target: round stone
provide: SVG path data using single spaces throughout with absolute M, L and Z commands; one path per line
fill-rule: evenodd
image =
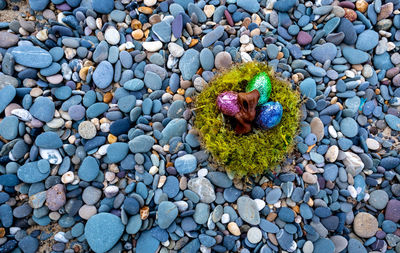
M 95 137 L 97 132 L 95 125 L 92 122 L 88 121 L 84 121 L 80 123 L 78 127 L 78 131 L 81 137 L 85 139 L 91 139 Z
M 375 235 L 375 234 L 378 230 L 378 222 L 376 218 L 372 215 L 368 213 L 364 212 L 359 212 L 355 217 L 353 223 L 353 228 L 355 233 L 359 236 L 363 238 L 369 238 Z
M 388 194 L 383 190 L 376 190 L 370 193 L 370 197 L 368 201 L 370 205 L 379 210 L 381 210 L 385 208 L 389 200 Z
M 256 227 L 252 227 L 248 230 L 247 235 L 247 239 L 248 239 L 250 243 L 256 244 L 261 241 L 262 237 L 262 234 L 260 229 Z
M 343 134 L 347 137 L 351 138 L 356 136 L 358 132 L 358 125 L 356 121 L 352 118 L 346 117 L 348 118 L 344 118 L 340 123 L 340 127 Z
M 220 70 L 223 69 L 227 69 L 231 66 L 232 62 L 232 60 L 231 55 L 227 52 L 224 51 L 219 53 L 215 56 L 215 67 Z

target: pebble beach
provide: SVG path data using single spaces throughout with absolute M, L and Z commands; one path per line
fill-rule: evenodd
M 58 253 L 100 252 L 155 253 L 237 252 L 244 253 L 302 252 L 307 253 L 360 253 L 375 252 L 400 253 L 400 0 L 164 0 L 10 0 L 0 0 L 0 18 L 6 12 L 16 12 L 14 19 L 0 21 L 0 252 L 25 253 L 45 252 Z M 295 149 L 278 168 L 266 168 L 264 174 L 238 179 L 215 164 L 211 155 L 204 146 L 195 123 L 196 114 L 195 99 L 216 75 L 234 65 L 251 61 L 265 62 L 302 95 L 301 116 Z

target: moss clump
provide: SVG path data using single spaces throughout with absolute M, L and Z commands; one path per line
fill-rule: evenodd
M 207 87 L 200 93 L 196 99 L 196 112 L 195 127 L 199 129 L 202 140 L 202 144 L 212 155 L 215 162 L 237 177 L 241 177 L 249 175 L 259 175 L 267 171 L 271 171 L 284 160 L 285 156 L 294 149 L 294 138 L 298 129 L 300 113 L 300 96 L 298 92 L 293 90 L 288 82 L 278 78 L 272 69 L 264 63 L 256 62 L 250 62 L 244 64 L 235 66 L 231 69 L 214 77 Z M 283 116 L 281 122 L 277 126 L 270 130 L 266 130 L 254 129 L 251 133 L 244 135 L 237 135 L 216 106 L 216 98 L 221 92 L 228 91 L 244 92 L 247 82 L 251 80 L 256 74 L 262 72 L 266 72 L 270 77 L 272 85 L 272 89 L 270 101 L 279 101 L 283 107 Z

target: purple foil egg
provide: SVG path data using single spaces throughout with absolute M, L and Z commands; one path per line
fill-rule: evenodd
M 233 116 L 240 111 L 240 107 L 238 101 L 238 93 L 232 91 L 228 91 L 222 93 L 218 95 L 217 100 L 217 105 L 221 112 L 226 115 L 231 116 Z

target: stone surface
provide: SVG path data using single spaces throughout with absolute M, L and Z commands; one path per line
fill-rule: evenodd
M 370 214 L 365 212 L 360 212 L 355 216 L 354 221 L 354 226 L 353 226 L 355 233 L 359 236 L 363 238 L 369 238 L 373 236 L 374 236 L 378 229 L 378 223 L 376 218 Z
M 106 213 L 101 213 L 93 216 L 88 220 L 85 226 L 84 235 L 90 246 L 95 252 L 105 252 L 111 249 L 117 242 L 123 233 L 124 229 L 124 226 L 121 221 L 120 218 L 112 214 Z M 104 231 L 109 231 L 105 234 Z

